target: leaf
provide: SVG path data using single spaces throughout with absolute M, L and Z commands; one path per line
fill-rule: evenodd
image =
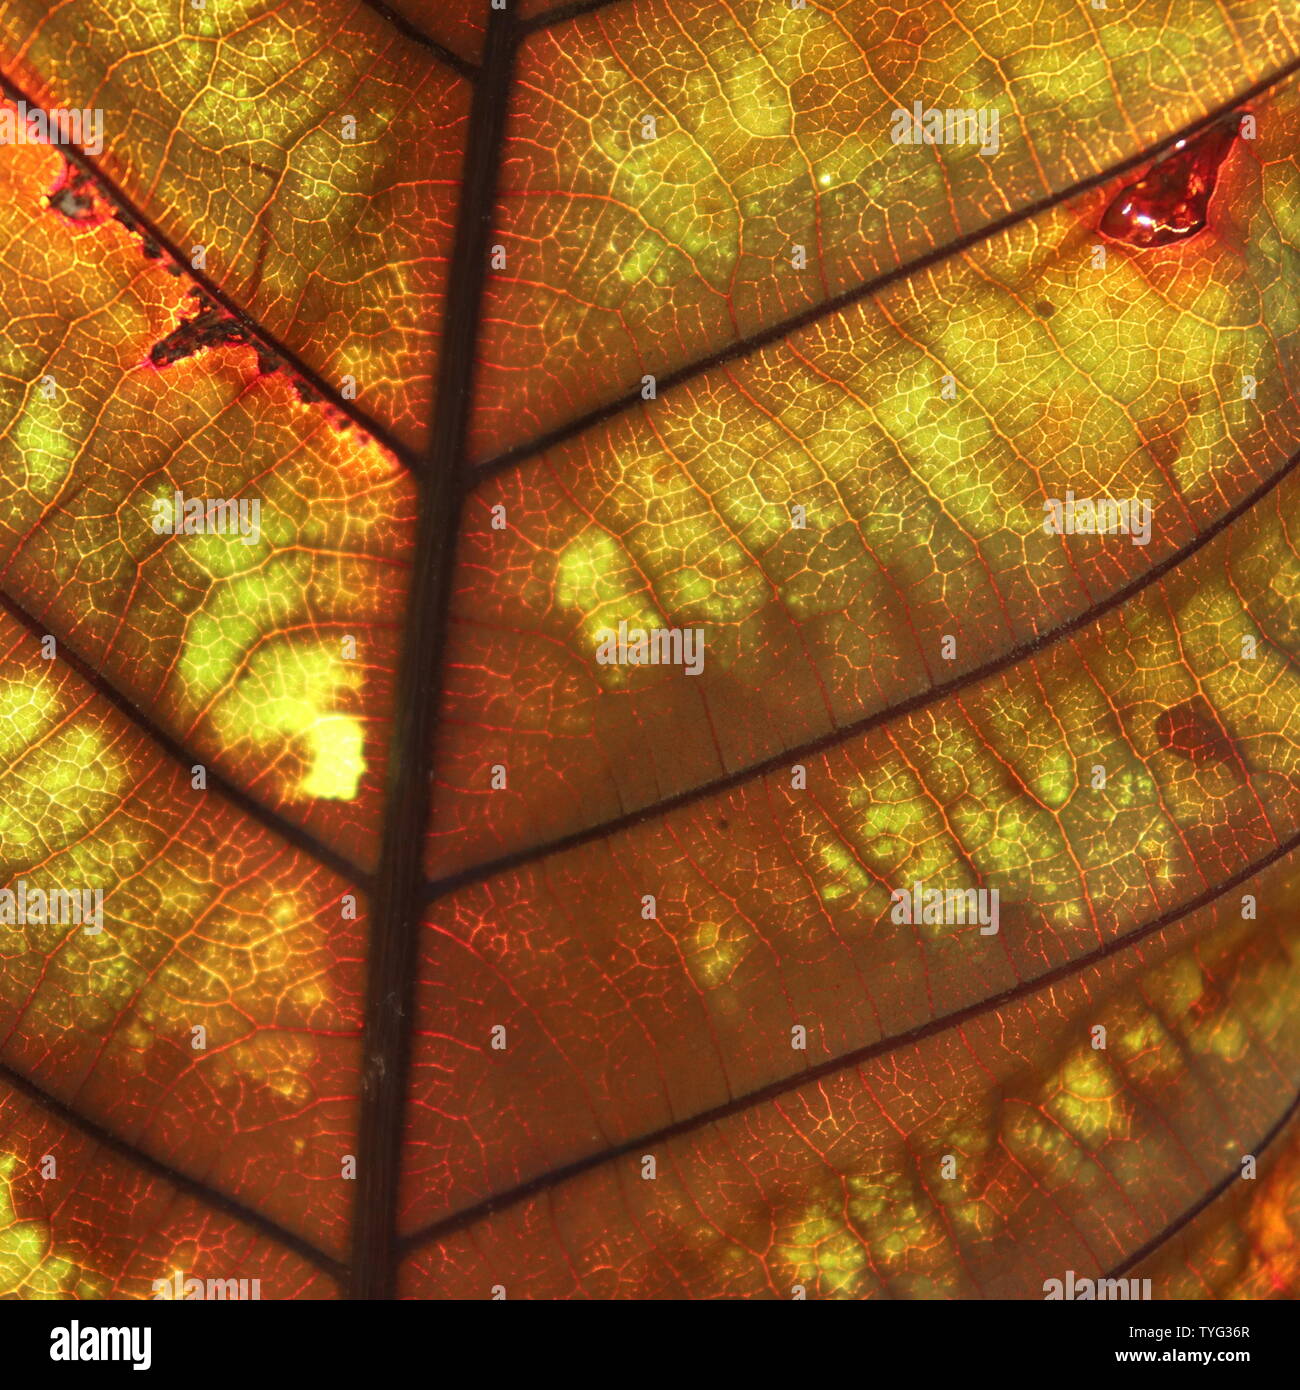
M 547 4 L 167 7 L 0 2 L 0 80 L 9 103 L 104 110 L 103 149 L 0 145 L 0 737 L 3 881 L 103 890 L 103 931 L 33 920 L 1 926 L 0 1292 L 23 1297 L 151 1297 L 178 1278 L 255 1279 L 268 1297 L 1041 1297 L 1050 1278 L 1150 1276 L 1158 1297 L 1295 1296 L 1300 732 L 1296 715 L 1297 285 L 1300 28 L 1275 6 L 1239 0 L 1185 17 L 1149 2 L 1110 12 L 1049 0 L 1027 21 L 974 6 Z M 1258 122 L 1223 163 L 1204 232 L 1143 250 L 1098 235 L 1105 207 L 1177 140 L 1243 108 Z M 895 144 L 891 116 L 913 106 L 999 111 L 999 149 Z M 619 626 L 702 630 L 702 669 L 601 663 L 600 643 Z M 1149 500 L 1150 543 L 1043 528 L 1065 495 Z M 898 894 L 919 884 L 999 894 L 998 928 L 899 918 Z M 177 495 L 259 503 L 257 535 L 159 534 Z

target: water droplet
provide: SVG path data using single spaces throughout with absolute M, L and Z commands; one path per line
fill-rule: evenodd
M 1122 188 L 1104 212 L 1099 230 L 1113 239 L 1141 248 L 1166 245 L 1193 236 L 1205 227 L 1209 200 L 1214 191 L 1221 166 L 1237 136 L 1243 112 L 1234 112 L 1191 137 L 1178 141 L 1168 153 L 1156 161 L 1142 178 Z

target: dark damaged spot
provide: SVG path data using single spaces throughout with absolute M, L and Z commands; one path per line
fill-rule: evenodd
M 255 351 L 260 374 L 264 376 L 282 371 L 286 365 L 275 351 L 258 340 L 250 326 L 216 304 L 202 291 L 197 289 L 190 292 L 196 303 L 196 312 L 183 320 L 171 333 L 154 345 L 148 359 L 160 369 L 207 349 L 226 345 L 248 345 Z M 294 378 L 294 386 L 303 403 L 321 403 L 321 396 L 300 379 Z M 327 405 L 331 420 L 340 429 L 351 425 L 347 418 Z
M 71 222 L 83 225 L 94 225 L 106 220 L 107 214 L 98 201 L 95 184 L 91 176 L 65 159 L 63 171 L 59 181 L 47 196 L 47 201 L 50 207 Z
M 149 362 L 161 369 L 211 348 L 227 345 L 249 345 L 255 350 L 259 374 L 266 376 L 285 370 L 286 364 L 276 351 L 259 340 L 250 324 L 216 304 L 201 288 L 190 290 L 196 310 L 150 349 Z M 65 158 L 58 184 L 46 195 L 48 206 L 70 221 L 87 227 L 113 220 L 139 239 L 143 255 L 149 260 L 161 261 L 168 272 L 177 277 L 187 273 L 132 213 L 107 197 L 92 174 Z M 342 411 L 331 405 L 319 390 L 295 373 L 290 375 L 295 392 L 302 404 L 322 406 L 334 428 L 347 432 L 354 422 Z
M 1199 765 L 1234 762 L 1238 760 L 1234 743 L 1223 730 L 1208 702 L 1203 697 L 1197 696 L 1161 713 L 1156 720 L 1156 736 L 1161 747 Z
M 209 305 L 190 318 L 182 320 L 181 324 L 151 349 L 149 356 L 154 365 L 163 367 L 192 356 L 205 349 L 232 343 L 244 344 L 250 341 L 249 332 L 237 319 L 214 306 Z

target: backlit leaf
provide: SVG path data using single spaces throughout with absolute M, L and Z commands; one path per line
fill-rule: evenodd
M 0 1297 L 151 1298 L 193 1279 L 249 1282 L 234 1298 L 1040 1298 L 1053 1278 L 1150 1278 L 1156 1298 L 1295 1297 L 1297 1184 L 1300 461 L 1300 19 L 1275 2 L 1035 4 L 607 0 L 169 5 L 0 1 L 0 841 L 0 889 L 84 891 L 87 921 L 0 906 Z M 1207 129 L 1230 132 L 1202 230 L 1160 246 L 1125 239 L 1116 199 L 1176 184 L 1161 156 Z M 1044 523 L 1067 498 L 1132 500 L 1135 534 L 1062 534 Z M 983 112 L 975 141 L 899 143 L 899 119 L 924 109 Z M 620 627 L 701 635 L 662 665 L 605 660 Z M 99 111 L 74 142 L 25 138 L 22 110 Z M 912 920 L 898 897 L 931 887 L 996 916 Z M 224 532 L 173 530 L 193 498 L 221 500 Z

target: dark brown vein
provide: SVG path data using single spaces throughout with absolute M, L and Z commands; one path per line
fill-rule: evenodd
M 73 145 L 58 145 L 59 152 L 94 182 L 99 192 L 129 220 L 132 228 L 157 245 L 178 269 L 212 301 L 234 318 L 250 337 L 263 346 L 266 352 L 285 363 L 334 409 L 342 413 L 410 470 L 416 469 L 415 452 L 393 432 L 358 406 L 355 400 L 346 400 L 337 389 L 267 328 L 253 318 L 203 272 L 193 268 L 172 239 L 167 236 L 89 156 Z M 13 102 L 24 101 L 30 106 L 38 105 L 1 70 L 0 93 Z
M 469 480 L 464 453 L 491 225 L 515 47 L 514 23 L 509 10 L 490 12 L 482 69 L 471 108 L 455 241 L 449 263 L 448 293 L 429 458 L 419 472 L 420 512 L 396 690 L 383 835 L 373 905 L 363 1044 L 357 1179 L 350 1295 L 365 1299 L 393 1297 L 396 1275 L 396 1218 L 417 947 L 422 921 L 424 839 L 431 803 L 429 768 L 438 704 L 459 519 Z
M 1240 1166 L 1231 1170 L 1200 1199 L 1189 1207 L 1153 1238 L 1115 1267 L 1104 1277 L 1113 1278 L 1122 1277 L 1176 1236 L 1196 1218 L 1237 1182 L 1242 1181 Z M 1300 1092 L 1297 1092 L 1280 1116 L 1250 1151 L 1257 1159 L 1277 1139 L 1300 1110 Z
M 954 1028 L 1077 975 L 1205 907 L 1300 848 L 1300 830 L 1268 854 L 1186 902 L 1072 960 L 976 1002 L 912 1028 L 839 1055 L 673 1123 L 606 1148 L 546 1172 L 429 1225 L 402 1239 L 404 1251 L 442 1238 L 621 1157 L 638 1154 L 819 1081 L 828 1076 L 860 1065 Z
M 469 486 L 462 460 L 482 291 L 486 236 L 492 210 L 515 38 L 598 9 L 617 0 L 576 0 L 515 28 L 507 14 L 491 12 L 480 90 L 475 93 L 449 287 L 432 441 L 425 460 L 333 388 L 182 258 L 178 250 L 81 151 L 67 150 L 68 157 L 211 298 L 322 395 L 414 471 L 422 465 L 420 527 L 395 708 L 393 745 L 368 985 L 352 1279 L 354 1297 L 391 1296 L 398 1255 L 636 1149 L 665 1140 L 949 1028 L 1079 972 L 1208 904 L 1300 846 L 1298 834 L 1260 861 L 1180 907 L 1082 957 L 932 1022 L 833 1059 L 655 1132 L 539 1176 L 401 1240 L 394 1233 L 403 1103 L 410 1044 L 412 982 L 422 894 L 420 860 L 428 809 L 428 764 L 445 639 L 451 570 L 461 504 Z M 1040 639 L 977 669 L 796 749 L 588 830 L 438 881 L 427 888 L 431 896 L 621 829 L 783 766 L 989 677 L 1094 621 L 1186 559 L 1279 484 L 1300 460 L 1300 454 L 1201 535 L 1129 586 Z M 1300 69 L 1300 57 L 1200 120 L 1143 152 L 899 268 L 661 378 L 659 392 L 776 340 L 1125 172 Z M 337 1278 L 347 1273 L 339 1262 L 235 1200 L 170 1168 L 81 1116 L 2 1063 L 0 1079 L 132 1162 L 259 1230 Z M 241 809 L 341 874 L 365 877 L 332 852 L 213 773 L 214 786 Z M 559 429 L 481 464 L 479 478 L 640 404 L 639 389 Z M 169 753 L 189 765 L 190 755 L 79 657 L 66 652 L 68 664 Z M 467 77 L 474 66 L 426 36 L 380 0 L 362 2 Z M 1233 1173 L 1114 1272 L 1118 1276 L 1182 1228 L 1232 1184 Z M 0 603 L 37 636 L 45 629 L 2 594 Z M 1298 1096 L 1255 1151 L 1273 1141 L 1300 1104 Z M 29 98 L 0 72 L 0 90 L 18 101 Z
M 296 1233 L 283 1227 L 242 1202 L 207 1184 L 192 1178 L 125 1140 L 66 1104 L 61 1100 L 6 1064 L 0 1062 L 0 1082 L 11 1087 L 63 1122 L 100 1145 L 207 1206 L 221 1211 L 295 1253 L 337 1280 L 341 1280 L 345 1272 L 342 1264 Z
M 800 330 L 967 251 L 993 237 L 1108 182 L 1148 162 L 1180 140 L 1200 131 L 1300 70 L 1299 56 L 1195 121 L 1142 150 L 1099 171 L 860 284 L 745 337 L 738 338 L 711 353 L 656 378 L 656 402 L 674 388 L 724 364 L 749 356 Z M 628 392 L 560 426 L 476 464 L 476 476 L 480 481 L 560 444 L 634 408 L 646 406 L 639 383 Z
M 405 37 L 425 48 L 445 65 L 450 67 L 467 80 L 473 80 L 478 72 L 477 65 L 424 32 L 414 23 L 382 0 L 362 0 L 363 4 L 382 18 Z
M 688 789 L 600 823 L 483 862 L 432 881 L 425 890 L 429 901 L 465 886 L 621 832 L 825 752 L 845 742 L 990 679 L 1025 660 L 1037 656 L 1116 609 L 1181 565 L 1276 489 L 1300 464 L 1300 449 L 1286 463 L 1200 533 L 1122 588 L 1033 640 L 1014 646 L 998 657 L 836 729 Z
M 623 0 L 571 0 L 571 3 L 562 4 L 540 14 L 524 22 L 521 28 L 524 35 L 556 26 L 582 16 L 623 2 Z
M 202 763 L 205 769 L 209 792 L 216 792 L 249 817 L 286 842 L 339 875 L 352 880 L 364 888 L 370 884 L 370 873 L 296 824 L 265 805 L 222 774 L 205 759 L 178 741 L 128 696 L 69 646 L 64 638 L 55 633 L 58 660 L 131 723 L 188 773 L 195 764 Z M 32 635 L 36 643 L 50 633 L 48 628 L 7 592 L 0 591 L 0 609 Z

